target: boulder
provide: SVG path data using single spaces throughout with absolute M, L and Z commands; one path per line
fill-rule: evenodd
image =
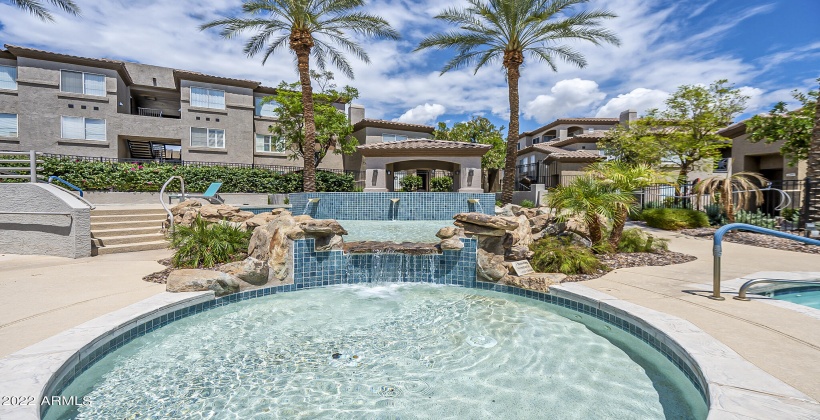
M 518 227 L 518 223 L 513 219 L 501 216 L 493 216 L 481 213 L 460 213 L 453 216 L 454 219 L 463 223 L 468 223 L 473 225 L 477 225 L 495 229 L 510 230 L 514 230 Z M 461 225 L 456 223 L 457 227 Z
M 360 241 L 356 242 L 348 242 L 344 244 L 344 250 L 348 253 L 354 254 L 387 253 L 400 253 L 414 255 L 420 255 L 437 254 L 438 250 L 435 244 L 406 242 L 401 243 L 370 241 Z
M 464 248 L 464 244 L 458 239 L 453 237 L 444 239 L 440 242 L 439 247 L 443 250 L 460 250 Z
M 509 272 L 503 256 L 487 252 L 480 248 L 477 253 L 477 278 L 482 281 L 497 282 L 507 276 Z
M 532 239 L 531 228 L 525 215 L 520 215 L 516 220 L 517 228 L 511 231 L 510 234 L 512 238 L 511 246 L 513 247 L 518 246 L 528 248 L 533 241 Z
M 198 201 L 193 199 L 189 199 L 179 203 L 171 208 L 170 210 L 174 216 L 181 215 L 185 214 L 188 210 L 193 209 L 197 209 L 201 207 L 202 203 Z
M 533 273 L 522 276 L 508 275 L 499 283 L 526 289 L 541 292 L 548 292 L 551 285 L 558 284 L 567 277 L 565 274 L 559 273 Z
M 289 215 L 292 213 L 285 208 L 275 208 L 269 213 L 275 215 L 283 214 L 287 213 Z
M 293 216 L 294 220 L 299 223 L 308 221 L 314 219 L 309 215 L 296 215 L 298 216 Z
M 459 221 L 458 220 L 453 223 L 457 226 L 462 227 L 465 235 L 470 236 L 474 235 L 477 236 L 494 236 L 501 237 L 505 236 L 507 231 L 503 229 L 492 228 L 465 222 Z
M 308 234 L 324 236 L 331 235 L 347 235 L 348 233 L 335 219 L 308 219 L 310 220 L 300 221 L 301 228 Z M 294 220 L 297 220 L 299 216 Z
M 530 250 L 528 246 L 514 245 L 510 249 L 506 254 L 506 258 L 513 261 L 528 260 L 534 256 L 534 252 Z
M 542 214 L 528 219 L 532 234 L 540 232 L 550 225 L 554 224 L 556 220 L 555 218 L 548 214 Z
M 238 292 L 240 288 L 240 280 L 229 274 L 219 271 L 196 269 L 182 269 L 172 271 L 167 278 L 166 289 L 169 292 L 213 291 L 216 296 L 222 296 Z
M 292 281 L 290 270 L 289 252 L 292 240 L 305 238 L 305 233 L 291 215 L 282 213 L 279 217 L 265 225 L 256 227 L 250 240 L 249 251 L 249 256 L 262 261 L 266 261 L 269 269 L 269 281 L 277 281 L 281 284 L 287 281 Z
M 477 236 L 478 242 L 477 244 L 478 248 L 490 253 L 501 255 L 505 255 L 506 251 L 511 245 L 511 235 L 507 235 L 503 236 Z
M 460 234 L 463 233 L 463 230 L 452 226 L 448 226 L 440 229 L 436 234 L 437 237 L 441 239 L 446 239 L 451 238 Z
M 266 284 L 269 279 L 269 269 L 266 262 L 249 256 L 245 260 L 222 265 L 219 269 L 219 271 L 229 274 L 253 285 L 260 286 Z
M 256 215 L 249 219 L 245 220 L 244 224 L 246 229 L 250 230 L 254 229 L 259 226 L 265 225 L 274 220 L 280 216 L 269 213 L 262 213 Z
M 528 219 L 536 216 L 538 211 L 534 208 L 522 208 L 518 211 L 513 213 L 516 217 L 520 216 L 524 216 Z

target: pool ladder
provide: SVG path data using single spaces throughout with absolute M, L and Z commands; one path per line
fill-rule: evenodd
M 746 295 L 749 288 L 753 285 L 763 283 L 788 284 L 811 285 L 816 285 L 820 286 L 820 281 L 804 280 L 792 280 L 770 279 L 753 279 L 744 283 L 739 290 L 738 295 L 734 297 L 734 299 L 744 301 L 748 301 L 750 300 Z

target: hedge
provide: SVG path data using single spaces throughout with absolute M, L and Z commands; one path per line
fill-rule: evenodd
M 645 209 L 640 213 L 638 218 L 646 222 L 648 226 L 666 230 L 675 230 L 691 228 L 710 227 L 708 216 L 704 213 L 700 211 L 689 209 L 679 209 L 657 208 L 655 209 Z
M 43 158 L 43 176 L 58 176 L 86 191 L 153 192 L 159 191 L 165 181 L 172 176 L 180 176 L 184 179 L 187 191 L 205 191 L 211 182 L 223 182 L 220 192 L 225 193 L 289 193 L 302 191 L 302 173 L 279 174 L 265 169 L 228 167 L 222 166 L 187 166 L 153 162 L 138 164 L 85 161 L 66 158 Z M 324 192 L 353 192 L 355 183 L 352 175 L 317 171 L 317 190 Z M 178 183 L 174 183 L 173 190 L 178 190 Z

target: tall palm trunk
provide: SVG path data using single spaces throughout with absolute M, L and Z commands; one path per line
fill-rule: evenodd
M 807 213 L 809 221 L 816 222 L 820 222 L 820 97 L 816 102 L 814 126 L 811 141 L 809 147 L 807 176 L 810 180 L 811 190 L 806 192 L 809 197 Z
M 302 32 L 295 32 L 291 34 L 291 46 L 297 57 L 297 63 L 302 92 L 303 112 L 305 134 L 303 150 L 303 192 L 315 192 L 316 188 L 315 175 L 316 169 L 314 149 L 315 149 L 315 131 L 314 108 L 310 75 L 309 59 L 313 41 L 312 37 L 310 33 Z
M 505 168 L 504 177 L 502 187 L 502 203 L 507 204 L 512 202 L 515 189 L 516 177 L 517 146 L 519 133 L 519 88 L 520 68 L 524 58 L 522 53 L 518 51 L 505 51 L 504 64 L 507 71 L 508 86 L 509 92 L 510 120 L 509 129 L 507 138 Z
M 613 223 L 612 231 L 609 238 L 609 242 L 612 247 L 616 252 L 621 239 L 625 225 L 628 215 L 629 210 L 626 208 L 619 209 L 614 218 Z

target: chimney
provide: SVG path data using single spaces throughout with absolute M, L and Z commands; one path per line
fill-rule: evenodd
M 348 116 L 350 124 L 353 125 L 365 119 L 365 109 L 363 105 L 354 104 L 350 104 L 348 111 Z
M 623 126 L 628 128 L 629 123 L 637 120 L 637 111 L 631 109 L 621 112 L 619 116 L 619 124 Z

